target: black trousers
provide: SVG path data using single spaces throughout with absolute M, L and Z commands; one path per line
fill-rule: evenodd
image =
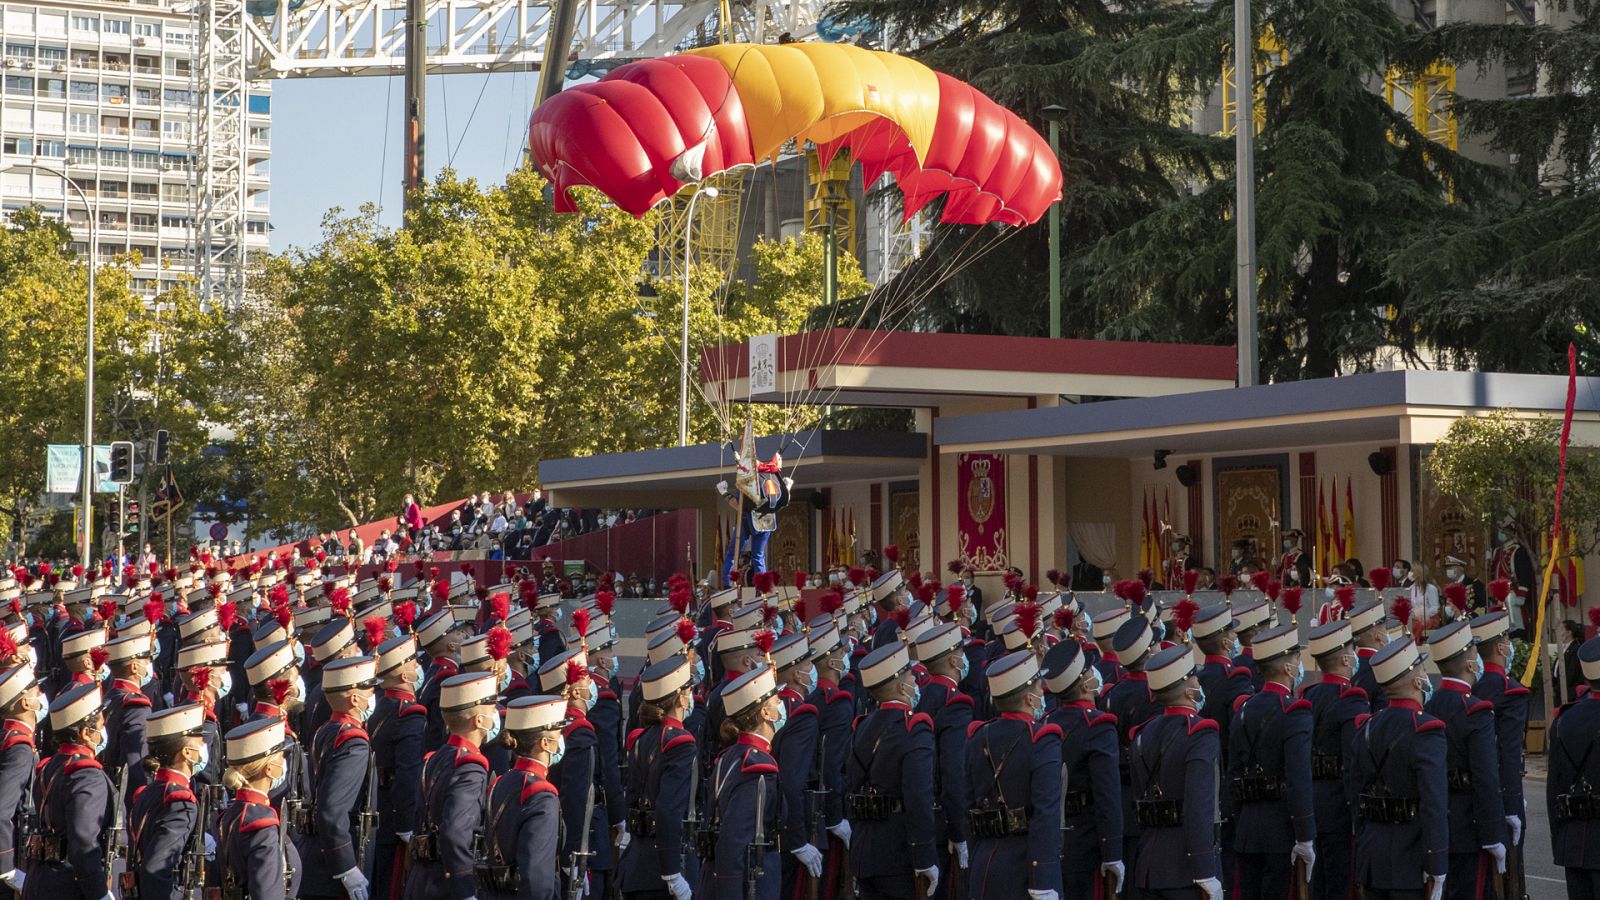
M 1569 900 L 1600 900 L 1600 869 L 1568 868 L 1564 869 Z
M 1312 900 L 1353 900 L 1353 837 L 1345 833 L 1318 834 L 1314 842 L 1316 861 L 1312 871 L 1312 882 L 1310 892 Z
M 1238 875 L 1236 900 L 1284 900 L 1291 895 L 1289 891 L 1294 873 L 1291 854 L 1287 852 L 1271 853 L 1237 853 L 1235 859 Z
M 1481 851 L 1464 853 L 1451 853 L 1448 858 L 1448 866 L 1444 894 L 1445 900 L 1491 900 L 1492 887 L 1490 878 L 1495 872 L 1493 859 L 1488 853 Z

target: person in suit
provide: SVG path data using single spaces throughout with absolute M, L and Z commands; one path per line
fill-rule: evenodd
M 1562 640 L 1559 649 L 1560 667 L 1556 670 L 1558 691 L 1558 696 L 1563 703 L 1570 702 L 1578 697 L 1578 687 L 1586 683 L 1581 670 L 1579 651 L 1585 640 L 1585 634 L 1582 624 L 1574 620 L 1565 620 L 1561 626 Z
M 1316 833 L 1311 775 L 1312 704 L 1294 693 L 1304 675 L 1297 625 L 1290 624 L 1259 631 L 1252 641 L 1253 656 L 1263 674 L 1262 691 L 1236 702 L 1228 756 L 1228 771 L 1235 824 L 1236 896 L 1249 900 L 1266 900 L 1289 896 L 1296 877 L 1309 881 L 1316 859 L 1313 841 Z M 1296 862 L 1304 865 L 1303 874 L 1294 872 Z
M 1370 714 L 1370 704 L 1365 691 L 1351 683 L 1356 663 L 1352 631 L 1348 620 L 1336 619 L 1312 628 L 1308 635 L 1308 651 L 1316 661 L 1321 677 L 1318 682 L 1301 687 L 1301 697 L 1311 704 L 1312 730 L 1311 774 L 1316 835 L 1315 843 L 1316 865 L 1312 868 L 1311 895 L 1314 900 L 1347 900 L 1352 877 L 1351 797 L 1347 791 L 1346 773 L 1351 770 L 1355 744 L 1355 724 L 1358 717 Z
M 561 823 L 559 791 L 548 777 L 550 765 L 564 754 L 562 729 L 565 724 L 566 704 L 560 696 L 524 696 L 507 703 L 501 741 L 510 747 L 515 757 L 511 769 L 493 780 L 488 801 L 488 817 L 483 826 L 484 850 L 477 868 L 478 896 L 488 898 L 516 898 L 520 900 L 555 900 L 562 896 L 557 856 Z
M 936 757 L 933 719 L 914 710 L 920 698 L 907 646 L 897 640 L 867 654 L 860 663 L 860 681 L 878 707 L 858 720 L 847 766 L 846 789 L 847 816 L 852 826 L 850 873 L 858 885 L 861 900 L 895 900 L 933 894 L 941 880 L 934 843 L 933 780 Z
M 1441 900 L 1448 872 L 1448 830 L 1445 723 L 1424 711 L 1422 705 L 1432 686 L 1422 667 L 1425 657 L 1409 638 L 1402 637 L 1385 645 L 1369 659 L 1375 678 L 1389 700 L 1382 710 L 1357 720 L 1357 747 L 1350 781 L 1356 797 L 1354 869 L 1357 883 L 1375 900 L 1402 900 L 1419 897 Z
M 1475 900 L 1490 891 L 1490 865 L 1502 875 L 1506 869 L 1506 832 L 1499 779 L 1492 703 L 1470 695 L 1481 669 L 1472 629 L 1466 619 L 1447 623 L 1427 635 L 1426 645 L 1442 676 L 1438 687 L 1424 704 L 1424 711 L 1445 723 L 1449 827 L 1449 866 L 1446 895 L 1454 900 Z
M 1132 896 L 1169 898 L 1176 900 L 1221 900 L 1223 895 L 1216 827 L 1220 749 L 1217 723 L 1198 715 L 1204 699 L 1190 648 L 1179 645 L 1157 652 L 1146 665 L 1147 683 L 1161 713 L 1135 728 L 1130 747 L 1131 792 L 1138 821 L 1138 843 L 1130 870 Z
M 1046 721 L 1062 729 L 1062 758 L 1067 787 L 1062 810 L 1061 874 L 1063 900 L 1105 900 L 1105 878 L 1111 878 L 1111 895 L 1121 894 L 1126 873 L 1122 857 L 1122 804 L 1115 716 L 1095 707 L 1100 685 L 1098 673 L 1088 663 L 1084 647 L 1075 641 L 1064 641 L 1047 651 L 1042 664 L 1043 685 L 1056 702 Z
M 1589 690 L 1580 698 L 1562 706 L 1551 723 L 1549 769 L 1546 784 L 1546 800 L 1550 823 L 1554 865 L 1562 867 L 1569 900 L 1595 900 L 1600 897 L 1600 780 L 1600 694 L 1600 637 L 1582 643 L 1579 650 L 1580 669 Z

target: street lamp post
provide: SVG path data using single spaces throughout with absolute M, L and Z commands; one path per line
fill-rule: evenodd
M 97 221 L 97 210 L 88 200 L 82 189 L 61 170 L 36 163 L 11 163 L 0 171 L 24 169 L 42 172 L 61 178 L 77 195 L 84 208 L 88 219 L 89 239 L 87 305 L 86 363 L 82 459 L 80 561 L 86 572 L 90 569 L 92 542 L 91 506 L 94 481 L 93 448 L 94 435 L 93 426 L 95 352 L 95 300 L 98 240 Z
M 720 192 L 714 187 L 704 187 L 695 191 L 689 200 L 685 222 L 682 314 L 680 356 L 679 437 L 679 447 L 687 446 L 689 427 L 689 365 L 688 360 L 689 348 L 690 272 L 692 226 L 696 202 L 702 195 L 714 200 Z
M 1061 284 L 1061 200 L 1050 205 L 1048 216 L 1049 262 L 1049 325 L 1051 338 L 1061 338 L 1061 305 L 1062 301 Z M 1048 142 L 1054 159 L 1060 161 L 1060 121 L 1068 111 L 1063 107 L 1052 104 L 1043 108 L 1042 112 L 1048 124 Z

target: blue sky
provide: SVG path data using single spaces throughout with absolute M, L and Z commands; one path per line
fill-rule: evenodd
M 397 226 L 400 213 L 402 79 L 396 76 L 288 79 L 272 84 L 271 247 L 276 252 L 291 246 L 307 246 L 319 240 L 322 217 L 333 206 L 353 212 L 366 202 L 381 202 L 383 223 Z M 428 78 L 426 164 L 430 177 L 447 165 L 486 184 L 498 184 L 519 160 L 538 76 L 536 72 L 437 76 Z

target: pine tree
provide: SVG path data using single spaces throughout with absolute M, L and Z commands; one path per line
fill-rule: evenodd
M 1556 25 L 1455 24 L 1445 26 L 1417 41 L 1402 62 L 1419 69 L 1431 59 L 1444 58 L 1464 67 L 1482 60 L 1503 63 L 1508 70 L 1537 71 L 1540 91 L 1534 96 L 1497 100 L 1458 100 L 1454 107 L 1464 129 L 1487 136 L 1493 146 L 1516 160 L 1506 210 L 1490 219 L 1447 219 L 1423 240 L 1395 256 L 1393 272 L 1408 294 L 1405 306 L 1419 336 L 1438 347 L 1457 348 L 1464 360 L 1484 369 L 1565 372 L 1567 342 L 1574 341 L 1592 358 L 1600 349 L 1592 328 L 1600 319 L 1600 253 L 1600 196 L 1596 182 L 1600 169 L 1600 7 L 1594 0 L 1552 3 Z
M 1066 185 L 1062 209 L 1063 257 L 1067 263 L 1106 236 L 1127 229 L 1181 197 L 1184 181 L 1213 179 L 1232 152 L 1224 142 L 1189 131 L 1173 114 L 1179 98 L 1109 79 L 1100 67 L 1104 50 L 1181 15 L 1169 2 L 1137 0 L 1110 5 L 1094 0 L 843 0 L 829 10 L 838 20 L 866 20 L 892 49 L 915 46 L 911 54 L 937 69 L 967 81 L 1045 132 L 1044 107 L 1062 106 L 1061 156 Z M 1037 335 L 1047 333 L 1049 233 L 1043 222 L 1008 236 L 980 257 L 978 252 L 993 236 L 951 227 L 939 236 L 924 265 L 907 271 L 896 290 L 924 291 L 948 269 L 958 270 L 929 294 L 916 317 L 916 326 L 959 331 Z M 1067 336 L 1094 337 L 1123 315 L 1117 306 L 1097 305 L 1087 285 L 1068 282 L 1063 302 L 1063 333 Z M 1207 332 L 1189 335 L 1205 342 L 1223 336 L 1209 325 Z

